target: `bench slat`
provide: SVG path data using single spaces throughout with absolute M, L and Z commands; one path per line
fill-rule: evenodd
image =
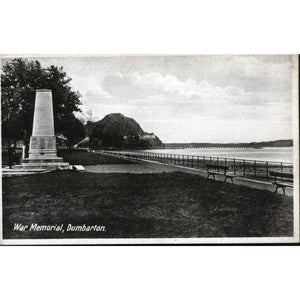
M 281 187 L 281 186 L 284 187 L 291 187 L 292 189 L 293 185 L 293 184 L 286 183 L 282 182 L 274 182 L 273 184 L 278 186 Z
M 235 174 L 230 174 L 226 173 L 226 176 L 229 177 L 239 177 L 239 175 Z
M 227 166 L 221 165 L 207 164 L 206 167 L 208 169 L 221 169 L 228 170 L 229 167 Z
M 208 172 L 209 174 L 214 175 L 222 175 L 222 176 L 226 175 L 226 174 L 218 172 Z
M 270 172 L 270 176 L 285 178 L 293 178 L 293 173 L 278 172 L 272 171 Z

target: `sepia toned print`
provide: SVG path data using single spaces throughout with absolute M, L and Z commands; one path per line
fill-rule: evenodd
M 29 56 L 1 56 L 1 129 L 2 169 L 1 244 L 160 244 L 299 243 L 299 203 L 298 80 L 298 55 L 159 55 Z

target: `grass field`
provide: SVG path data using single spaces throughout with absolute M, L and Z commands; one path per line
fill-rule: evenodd
M 97 153 L 92 153 L 80 151 L 59 151 L 57 155 L 63 158 L 63 159 L 71 164 L 78 165 L 94 165 L 111 164 L 130 163 L 130 162 L 113 157 L 104 156 L 104 155 Z
M 58 151 L 58 156 L 63 158 L 64 161 L 68 162 L 73 165 L 92 165 L 111 164 L 130 163 L 130 162 L 123 160 L 121 160 L 117 158 L 105 156 L 98 153 L 92 153 L 80 151 Z M 2 165 L 8 165 L 8 155 L 7 151 L 2 151 Z M 23 152 L 19 151 L 17 153 L 20 160 L 21 160 L 22 153 Z
M 169 238 L 192 237 L 277 237 L 293 235 L 293 198 L 268 192 L 214 181 L 194 175 L 183 173 L 141 174 L 105 174 L 62 172 L 55 172 L 36 176 L 3 178 L 3 235 L 5 239 L 18 238 L 99 238 Z M 25 225 L 36 223 L 43 225 L 67 224 L 78 225 L 105 225 L 106 232 L 38 232 L 32 231 L 22 232 L 13 230 L 15 223 L 21 223 Z

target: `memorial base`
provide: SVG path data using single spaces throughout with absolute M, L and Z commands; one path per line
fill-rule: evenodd
M 58 169 L 60 170 L 69 169 L 70 165 L 66 162 L 63 162 L 63 158 L 57 156 L 56 143 L 56 136 L 31 136 L 30 141 L 29 157 L 22 160 L 22 164 L 18 168 L 28 168 L 32 169 L 37 168 L 37 169 L 41 168 L 49 170 L 53 170 Z
M 21 164 L 17 167 L 24 168 L 31 168 L 29 169 L 36 168 L 41 168 L 54 170 L 57 169 L 62 170 L 71 168 L 68 162 L 63 162 L 63 159 L 60 157 L 37 157 L 35 158 L 27 158 L 23 159 Z
M 56 158 L 57 158 L 56 141 L 56 137 L 54 136 L 31 136 L 30 141 L 29 154 L 29 158 L 38 159 L 43 158 L 47 159 L 51 157 Z

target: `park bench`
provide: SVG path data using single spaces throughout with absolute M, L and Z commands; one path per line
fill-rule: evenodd
M 206 167 L 208 175 L 207 177 L 208 179 L 211 175 L 215 181 L 215 175 L 220 175 L 225 176 L 225 178 L 224 182 L 228 181 L 227 180 L 228 177 L 231 181 L 233 184 L 233 178 L 237 177 L 239 175 L 233 174 L 235 173 L 230 173 L 228 172 L 229 166 L 220 165 L 212 164 L 207 164 Z
M 281 188 L 283 192 L 284 195 L 285 193 L 285 188 L 293 188 L 293 173 L 279 172 L 271 171 L 269 176 L 273 176 L 275 181 L 272 183 L 277 186 L 276 187 L 275 193 L 277 193 L 278 189 Z M 276 179 L 279 178 L 279 181 Z

